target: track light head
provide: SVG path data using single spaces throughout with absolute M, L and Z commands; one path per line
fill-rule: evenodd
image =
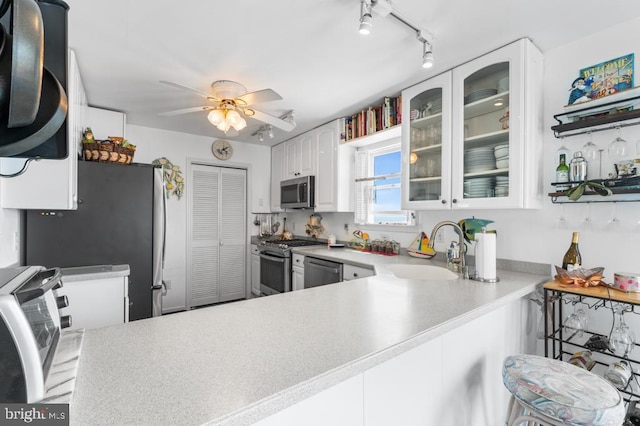
M 268 125 L 267 131 L 268 136 L 270 139 L 274 138 L 274 136 L 273 129 L 271 125 Z
M 433 65 L 433 54 L 431 50 L 431 46 L 428 42 L 424 42 L 423 58 L 422 67 L 425 68 L 431 68 Z
M 370 34 L 373 24 L 373 19 L 371 13 L 371 4 L 366 0 L 361 0 L 361 10 L 360 17 L 359 34 L 366 35 Z

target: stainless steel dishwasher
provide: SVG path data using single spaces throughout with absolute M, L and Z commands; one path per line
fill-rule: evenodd
M 304 263 L 304 288 L 309 288 L 334 283 L 341 282 L 343 279 L 343 264 L 341 263 L 321 259 L 308 256 L 305 256 Z

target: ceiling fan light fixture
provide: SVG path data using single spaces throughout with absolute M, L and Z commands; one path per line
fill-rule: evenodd
M 224 111 L 223 111 L 219 109 L 215 109 L 210 112 L 209 113 L 207 117 L 210 122 L 215 126 L 219 126 L 218 125 L 225 120 L 225 116 Z
M 232 124 L 232 126 L 235 130 L 239 131 L 245 128 L 247 125 L 246 121 L 242 118 L 240 116 L 240 118 L 236 123 Z
M 216 127 L 220 130 L 225 133 L 230 129 L 231 125 L 226 121 L 221 121 Z
M 242 119 L 240 115 L 237 111 L 233 110 L 229 110 L 226 114 L 226 120 L 230 125 L 235 127 L 236 124 Z

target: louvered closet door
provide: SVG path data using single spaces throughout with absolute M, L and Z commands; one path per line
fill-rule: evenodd
M 247 215 L 246 208 L 246 170 L 222 168 L 221 175 L 220 199 L 221 203 L 220 238 L 220 253 L 219 257 L 220 271 L 220 302 L 222 302 L 246 297 L 246 255 L 247 251 L 246 242 L 246 231 L 247 227 L 246 220 Z
M 224 168 L 202 165 L 192 165 L 191 170 L 190 225 L 188 250 L 189 248 L 188 306 L 192 307 L 243 298 L 246 296 L 246 180 L 246 170 Z

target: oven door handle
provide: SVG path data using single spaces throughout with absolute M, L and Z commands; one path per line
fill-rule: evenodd
M 40 285 L 34 288 L 26 289 L 19 289 L 15 295 L 19 302 L 23 304 L 31 300 L 41 296 L 52 289 L 56 289 L 62 286 L 61 277 L 62 276 L 60 268 L 52 268 L 50 269 L 39 272 L 39 276 L 42 280 Z
M 264 253 L 260 253 L 260 258 L 263 259 L 267 260 L 281 263 L 285 263 L 286 259 L 287 258 L 282 257 L 269 255 Z

